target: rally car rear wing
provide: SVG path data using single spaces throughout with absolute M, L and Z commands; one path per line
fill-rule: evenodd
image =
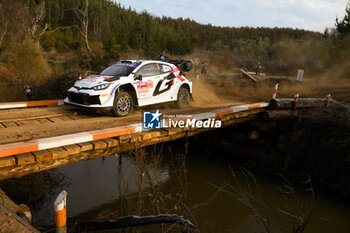
M 175 65 L 179 68 L 181 72 L 188 72 L 193 68 L 193 64 L 192 61 L 188 60 L 168 60 L 167 62 Z

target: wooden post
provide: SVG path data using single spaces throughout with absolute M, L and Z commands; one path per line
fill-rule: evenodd
M 304 70 L 300 69 L 298 71 L 297 77 L 297 81 L 302 81 L 303 80 Z
M 55 201 L 54 202 L 55 212 L 55 216 L 56 232 L 59 233 L 67 233 L 66 208 L 66 201 L 67 193 L 66 191 L 62 191 L 57 197 Z
M 330 102 L 331 98 L 331 94 L 328 94 L 326 97 L 326 107 L 329 107 Z
M 272 99 L 276 99 L 278 88 L 279 84 L 277 82 L 275 85 L 274 91 L 272 97 Z
M 276 99 L 278 88 L 279 84 L 277 83 L 276 82 L 274 89 L 273 96 L 272 94 L 272 99 L 271 99 L 269 104 L 268 109 L 273 110 L 271 109 L 276 109 L 278 107 L 278 103 Z
M 294 99 L 292 103 L 292 110 L 295 111 L 296 110 L 296 106 L 298 102 L 299 94 L 298 92 L 294 97 Z

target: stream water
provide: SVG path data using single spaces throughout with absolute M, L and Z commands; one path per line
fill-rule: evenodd
M 29 205 L 32 211 L 34 223 L 38 225 L 54 225 L 54 199 L 63 189 L 68 192 L 67 206 L 68 226 L 76 221 L 90 221 L 113 219 L 121 216 L 134 215 L 153 215 L 161 213 L 175 214 L 183 216 L 195 224 L 201 232 L 233 232 L 237 233 L 266 232 L 260 220 L 264 218 L 272 233 L 289 232 L 303 220 L 307 220 L 307 215 L 311 213 L 311 218 L 306 227 L 304 233 L 350 233 L 350 205 L 318 187 L 311 189 L 309 183 L 294 183 L 292 188 L 283 177 L 273 174 L 277 173 L 268 164 L 276 161 L 283 165 L 283 155 L 290 153 L 288 147 L 280 154 L 275 155 L 275 160 L 269 159 L 271 149 L 269 145 L 280 147 L 279 143 L 268 143 L 277 140 L 270 136 L 265 136 L 253 142 L 249 137 L 251 129 L 247 125 L 240 128 L 232 127 L 206 133 L 193 137 L 146 148 L 139 151 L 86 161 L 49 170 L 18 179 L 10 180 L 0 184 L 1 188 L 15 201 Z M 134 232 L 138 228 L 142 232 L 161 232 L 161 226 L 164 232 L 181 232 L 181 226 L 165 224 L 148 227 L 126 229 L 121 232 Z M 322 164 L 310 159 L 310 154 L 299 154 L 298 159 L 298 168 L 312 166 L 319 169 Z M 328 156 L 327 164 L 334 157 Z M 322 174 L 328 174 L 325 169 Z M 334 169 L 340 169 L 334 165 Z
M 229 155 L 202 154 L 192 150 L 185 158 L 182 153 L 163 150 L 160 163 L 139 160 L 132 155 L 125 154 L 86 161 L 54 169 L 48 172 L 53 176 L 58 175 L 62 178 L 59 184 L 48 191 L 43 199 L 32 206 L 34 221 L 38 224 L 50 224 L 54 223 L 53 203 L 54 199 L 59 192 L 65 189 L 68 193 L 67 208 L 67 217 L 77 217 L 77 219 L 106 219 L 124 215 L 141 214 L 142 215 L 155 214 L 154 195 L 161 211 L 183 215 L 196 224 L 201 232 L 254 232 L 258 229 L 262 229 L 262 225 L 255 219 L 253 210 L 230 194 L 238 195 L 244 193 L 256 195 L 261 203 L 253 202 L 253 206 L 259 210 L 257 213 L 268 218 L 274 232 L 291 232 L 293 222 L 291 217 L 283 211 L 301 216 L 308 211 L 311 201 L 311 193 L 298 190 L 296 199 L 291 195 L 283 195 L 281 189 L 283 181 L 254 175 L 256 182 L 248 173 L 236 172 L 234 177 L 232 170 L 240 171 L 231 160 Z M 332 232 L 345 233 L 350 233 L 350 210 L 349 206 L 328 198 L 317 195 L 313 209 L 311 221 L 304 232 L 311 233 L 328 233 Z M 151 228 L 148 232 L 154 232 L 156 228 Z M 225 191 L 219 192 L 221 186 Z M 238 193 L 236 188 L 242 188 Z M 174 146 L 172 143 L 165 146 Z M 143 205 L 138 201 L 142 200 Z

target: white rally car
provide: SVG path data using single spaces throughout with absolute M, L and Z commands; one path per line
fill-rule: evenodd
M 193 64 L 189 61 L 177 60 L 165 62 L 161 61 L 145 60 L 130 60 L 128 61 L 122 61 L 107 68 L 98 75 L 92 75 L 80 80 L 76 81 L 73 87 L 68 90 L 67 97 L 64 101 L 65 103 L 83 107 L 98 109 L 105 108 L 112 108 L 115 116 L 126 116 L 132 111 L 133 105 L 142 106 L 167 102 L 176 101 L 179 106 L 187 106 L 192 95 L 192 83 L 185 76 L 184 72 L 191 70 Z

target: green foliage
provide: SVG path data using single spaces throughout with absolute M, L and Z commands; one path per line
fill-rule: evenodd
M 343 19 L 344 20 L 339 21 L 338 17 L 336 20 L 335 26 L 336 24 L 336 28 L 339 34 L 344 35 L 349 35 L 350 33 L 350 0 L 346 8 L 346 14 Z
M 115 37 L 111 34 L 109 34 L 106 44 L 105 48 L 112 58 L 119 58 L 119 53 L 120 45 L 117 44 Z
M 92 53 L 87 52 L 85 37 L 81 34 L 82 24 L 78 17 L 83 15 L 75 9 L 82 10 L 86 0 L 55 0 L 45 1 L 46 5 L 41 5 L 40 1 L 30 0 L 3 0 L 0 4 L 0 11 L 5 16 L 0 19 L 0 35 L 4 30 L 8 19 L 7 32 L 0 48 L 4 51 L 14 48 L 13 44 L 23 41 L 28 38 L 40 42 L 40 46 L 46 51 L 72 52 L 78 56 L 76 63 L 83 67 L 99 66 L 98 62 L 107 63 L 105 58 L 118 59 L 121 55 L 130 51 L 142 52 L 147 58 L 156 58 L 164 49 L 171 56 L 185 55 L 196 48 L 221 52 L 230 51 L 236 58 L 254 63 L 258 60 L 272 64 L 276 61 L 283 63 L 293 62 L 293 69 L 298 66 L 309 64 L 310 69 L 325 64 L 325 60 L 332 61 L 325 53 L 327 46 L 334 46 L 336 51 L 343 49 L 345 45 L 341 42 L 336 46 L 329 42 L 328 37 L 320 33 L 297 29 L 285 28 L 257 28 L 243 27 L 239 28 L 221 27 L 200 24 L 192 20 L 180 18 L 174 19 L 167 17 L 155 17 L 146 12 L 138 13 L 130 8 L 125 8 L 115 1 L 109 0 L 89 0 L 88 15 L 88 42 L 97 46 L 91 46 Z M 28 34 L 28 28 L 32 29 L 33 20 L 41 6 L 45 7 L 43 17 L 37 22 L 34 35 Z M 337 20 L 340 31 L 345 31 L 349 24 L 349 7 L 347 7 L 347 14 L 341 22 Z M 287 69 L 292 67 L 284 65 Z M 307 59 L 315 62 L 310 63 Z
M 233 39 L 229 45 L 229 47 L 235 54 L 240 55 L 244 55 L 246 56 L 248 54 L 255 58 L 259 60 L 264 59 L 269 59 L 271 55 L 269 51 L 273 45 L 270 42 L 269 38 L 259 38 L 257 39 L 248 39 L 244 40 L 240 39 Z
M 43 48 L 48 51 L 52 49 L 55 49 L 60 52 L 65 52 L 79 48 L 81 42 L 75 37 L 71 29 L 69 28 L 67 29 L 66 29 L 44 34 L 40 39 L 40 43 Z
M 24 85 L 30 84 L 35 86 L 38 85 L 48 77 L 50 76 L 51 70 L 48 64 L 46 59 L 44 57 L 40 47 L 38 43 L 30 40 L 25 40 L 25 41 L 13 44 L 12 43 L 13 49 L 5 51 L 2 57 L 4 62 L 6 61 L 8 69 L 17 77 L 20 79 L 16 81 Z
M 215 27 L 211 25 L 202 25 L 192 20 L 179 18 L 173 19 L 166 17 L 161 18 L 153 16 L 146 12 L 138 13 L 135 11 L 122 7 L 114 1 L 106 0 L 89 0 L 89 24 L 88 33 L 90 41 L 97 41 L 103 43 L 104 47 L 109 54 L 109 57 L 115 58 L 119 56 L 120 52 L 127 52 L 131 49 L 144 51 L 145 56 L 153 58 L 159 55 L 163 50 L 167 50 L 170 54 L 177 55 L 183 55 L 191 51 L 194 47 L 198 47 L 215 50 L 232 49 L 241 53 L 247 53 L 253 57 L 260 58 L 264 58 L 269 57 L 269 53 L 270 45 L 285 38 L 296 39 L 309 35 L 314 38 L 320 38 L 322 34 L 301 30 L 297 30 L 286 28 L 251 28 L 245 27 L 239 28 L 219 27 Z M 50 28 L 40 39 L 41 46 L 46 50 L 54 49 L 60 51 L 79 50 L 84 43 L 81 39 L 79 28 L 80 23 L 74 9 L 81 8 L 84 4 L 84 0 L 49 0 L 45 6 L 45 18 L 41 24 L 42 29 L 46 23 Z M 35 1 L 23 1 L 21 3 L 29 5 L 29 9 L 35 9 L 39 4 Z M 15 0 L 5 0 L 8 2 L 15 4 Z
M 350 76 L 350 0 L 346 7 L 346 13 L 344 17 L 341 21 L 337 18 L 335 23 L 336 27 L 336 31 L 332 31 L 326 30 L 324 36 L 327 40 L 328 44 L 327 45 L 329 49 L 329 60 L 328 64 L 332 65 L 337 67 L 338 73 L 340 72 L 342 76 Z

